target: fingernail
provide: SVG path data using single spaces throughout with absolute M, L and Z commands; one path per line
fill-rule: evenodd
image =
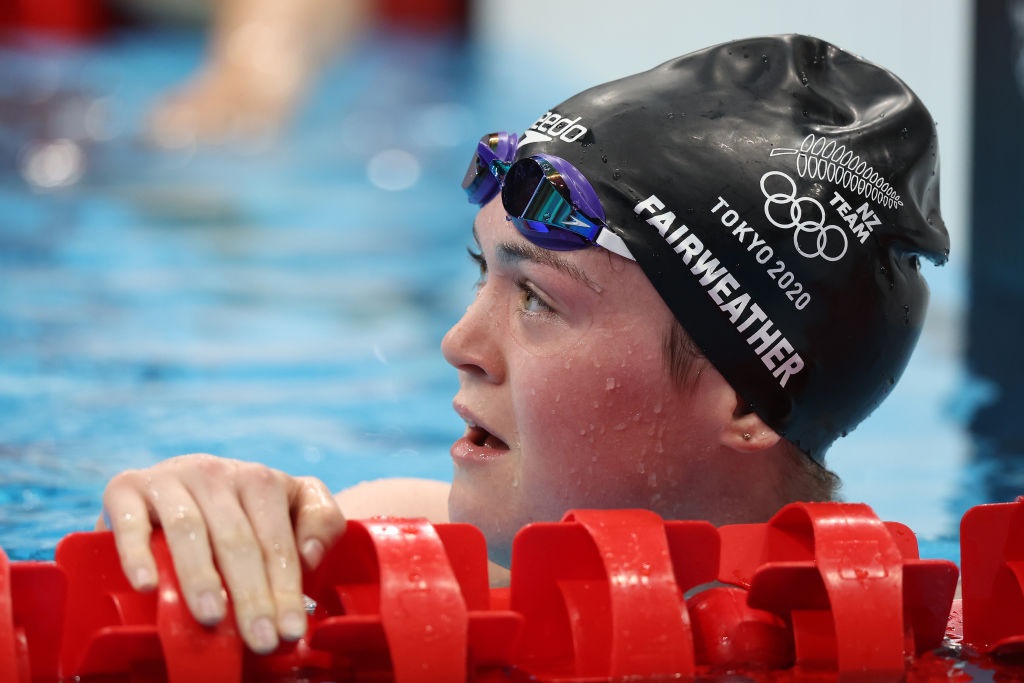
M 217 597 L 213 592 L 208 591 L 201 594 L 197 601 L 198 614 L 196 616 L 198 621 L 204 624 L 209 625 L 217 623 L 223 616 L 220 602 Z
M 260 653 L 266 653 L 271 651 L 277 647 L 277 636 L 275 628 L 270 619 L 266 617 L 262 617 L 253 622 L 251 627 L 251 631 L 253 639 L 253 649 Z
M 281 626 L 282 635 L 285 639 L 294 641 L 299 639 L 305 634 L 307 621 L 305 615 L 295 612 L 289 612 L 284 615 L 282 619 Z
M 309 568 L 313 569 L 317 567 L 321 561 L 325 551 L 324 546 L 319 540 L 315 539 L 309 539 L 302 545 L 302 554 Z
M 138 590 L 150 590 L 155 587 L 155 581 L 151 572 L 146 567 L 139 567 L 134 570 L 133 575 L 133 585 Z

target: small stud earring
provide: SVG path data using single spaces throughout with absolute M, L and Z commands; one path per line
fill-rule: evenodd
M 746 441 L 752 440 L 751 439 L 752 437 L 750 433 L 743 433 L 742 438 Z

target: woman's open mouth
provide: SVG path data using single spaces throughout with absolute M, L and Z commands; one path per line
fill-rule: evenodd
M 509 446 L 502 440 L 485 429 L 471 422 L 467 422 L 467 428 L 465 433 L 461 438 L 454 442 L 451 448 L 451 454 L 454 460 L 465 462 L 485 462 L 500 457 L 509 451 Z
M 466 437 L 477 446 L 494 450 L 507 450 L 508 446 L 500 439 L 481 427 L 472 425 L 468 427 Z

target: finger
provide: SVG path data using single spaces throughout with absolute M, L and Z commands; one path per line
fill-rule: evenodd
M 238 471 L 238 463 L 227 463 L 233 470 L 231 477 L 225 480 L 233 482 L 233 487 L 210 485 L 222 477 L 201 477 L 202 481 L 193 482 L 193 489 L 202 507 L 202 511 L 210 523 L 208 530 L 216 562 L 232 600 L 242 637 L 255 653 L 268 653 L 278 646 L 276 619 L 276 607 L 271 593 L 262 547 L 250 520 L 239 499 L 240 492 L 250 487 L 252 482 Z M 220 462 L 209 465 L 214 468 L 226 465 Z M 287 508 L 283 506 L 281 516 L 287 516 Z
M 137 471 L 127 471 L 113 478 L 106 488 L 103 498 L 104 515 L 101 521 L 105 527 L 114 532 L 115 543 L 123 571 L 134 589 L 146 591 L 154 589 L 157 581 L 156 564 L 150 546 L 152 527 L 145 495 L 144 481 Z
M 156 517 L 162 527 L 182 593 L 192 614 L 201 624 L 210 625 L 218 623 L 226 613 L 225 595 L 219 574 L 215 565 L 206 524 L 200 506 L 189 490 L 176 478 L 153 484 L 150 500 Z
M 345 531 L 346 521 L 333 495 L 323 482 L 313 477 L 292 478 L 290 493 L 290 506 L 293 512 L 294 533 L 299 549 L 307 567 L 314 569 L 318 566 L 326 549 Z
M 291 478 L 274 470 L 262 468 L 245 478 L 247 485 L 240 489 L 240 498 L 256 537 L 260 542 L 267 580 L 275 606 L 277 631 L 286 640 L 296 640 L 305 634 L 306 618 L 302 586 L 301 567 L 292 525 L 287 483 Z

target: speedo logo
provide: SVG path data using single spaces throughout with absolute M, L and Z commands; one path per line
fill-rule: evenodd
M 574 142 L 582 137 L 587 133 L 588 129 L 578 123 L 582 117 L 570 118 L 548 110 L 539 119 L 526 130 L 523 137 L 519 142 L 519 146 L 542 141 L 546 142 L 557 138 L 565 142 Z

